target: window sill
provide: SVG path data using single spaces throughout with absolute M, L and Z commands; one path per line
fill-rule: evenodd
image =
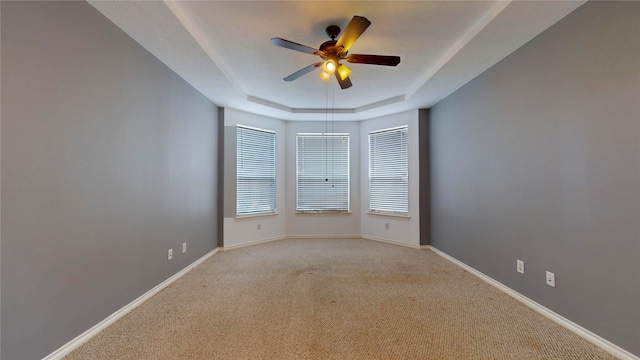
M 296 216 L 297 215 L 351 215 L 351 211 L 295 211 Z
M 367 214 L 372 216 L 387 217 L 394 218 L 399 220 L 403 220 L 407 221 L 411 219 L 411 217 L 407 214 L 403 214 L 387 212 L 374 212 L 368 211 Z
M 276 212 L 267 212 L 265 213 L 250 214 L 244 215 L 236 215 L 235 220 L 238 221 L 246 220 L 250 220 L 258 218 L 274 217 L 278 215 L 278 213 Z

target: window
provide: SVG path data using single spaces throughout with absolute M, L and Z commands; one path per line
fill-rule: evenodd
M 373 213 L 407 215 L 408 211 L 408 130 L 407 126 L 371 132 L 369 136 L 369 212 Z
M 242 126 L 237 126 L 237 178 L 236 215 L 241 216 L 275 212 L 275 132 Z
M 349 134 L 297 134 L 297 193 L 296 212 L 346 212 L 350 211 L 349 190 Z

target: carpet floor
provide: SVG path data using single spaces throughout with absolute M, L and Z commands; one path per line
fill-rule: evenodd
M 615 359 L 611 355 L 534 311 L 429 250 L 420 250 L 360 239 L 292 240 L 287 239 L 218 253 L 210 258 L 65 357 L 66 360 L 92 359 L 398 359 Z

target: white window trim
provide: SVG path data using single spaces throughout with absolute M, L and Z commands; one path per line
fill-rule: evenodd
M 408 134 L 408 124 L 384 129 L 381 129 L 369 132 L 368 140 L 369 146 L 368 182 L 367 186 L 368 190 L 368 207 L 367 214 L 375 216 L 383 216 L 410 220 L 409 211 L 410 207 L 409 184 L 410 169 L 408 165 L 409 159 L 409 152 L 408 143 L 409 139 Z M 371 137 L 376 134 L 385 132 L 389 132 L 406 128 L 407 134 L 407 152 L 406 156 L 407 170 L 406 178 L 407 194 L 407 211 L 395 211 L 371 209 L 371 165 L 372 167 L 371 158 Z
M 371 211 L 367 211 L 367 214 L 371 216 L 375 216 L 384 217 L 394 218 L 402 220 L 410 220 L 411 218 L 412 217 L 407 214 L 409 213 L 389 212 L 377 211 L 373 211 L 369 210 Z
M 238 219 L 251 218 L 277 215 L 277 176 L 277 161 L 276 157 L 277 135 L 275 131 L 255 127 L 238 124 L 236 125 L 237 131 L 240 129 L 245 129 L 257 131 L 269 134 L 273 134 L 273 159 L 274 163 L 273 174 L 273 210 L 260 211 L 238 214 L 238 190 L 237 186 L 238 176 L 238 164 L 236 164 L 236 211 L 235 218 Z M 236 151 L 237 151 L 238 144 L 236 144 Z M 238 155 L 236 152 L 236 158 L 237 160 Z
M 275 211 L 272 211 L 274 212 L 266 212 L 258 213 L 243 215 L 236 215 L 235 217 L 236 221 L 239 221 L 247 219 L 265 218 L 277 216 L 279 212 Z
M 321 214 L 351 214 L 351 190 L 350 147 L 351 142 L 349 133 L 296 133 L 296 188 L 295 211 L 296 214 L 318 215 Z M 347 153 L 347 192 L 346 196 L 347 200 L 347 209 L 343 210 L 329 209 L 331 210 L 302 210 L 298 209 L 299 203 L 298 204 L 299 194 L 299 186 L 298 182 L 300 174 L 299 173 L 299 137 L 321 137 L 325 136 L 340 137 L 346 137 L 347 141 L 347 145 L 346 149 Z

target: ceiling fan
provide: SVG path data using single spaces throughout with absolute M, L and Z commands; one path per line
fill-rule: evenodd
M 354 16 L 338 40 L 335 40 L 341 30 L 338 26 L 334 25 L 326 27 L 326 32 L 332 40 L 325 42 L 317 49 L 277 37 L 270 40 L 272 44 L 289 49 L 320 56 L 323 61 L 312 64 L 293 73 L 282 80 L 287 81 L 292 81 L 310 72 L 316 68 L 322 67 L 322 71 L 318 76 L 327 83 L 330 79 L 331 75 L 335 73 L 337 81 L 342 89 L 346 89 L 352 86 L 349 76 L 352 71 L 339 61 L 344 60 L 350 63 L 357 63 L 377 65 L 395 66 L 400 63 L 400 56 L 352 54 L 348 54 L 349 49 L 368 27 L 371 23 L 367 18 L 359 16 Z

